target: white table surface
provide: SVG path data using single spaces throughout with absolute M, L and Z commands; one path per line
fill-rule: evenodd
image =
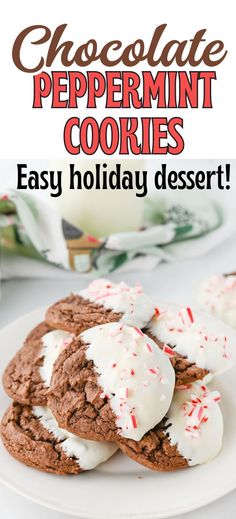
M 145 289 L 161 298 L 184 303 L 192 303 L 192 294 L 197 283 L 202 277 L 214 272 L 224 272 L 236 270 L 236 237 L 213 251 L 203 258 L 189 261 L 161 265 L 153 271 L 139 273 L 135 272 L 122 274 L 122 279 L 130 283 L 140 281 Z M 1 288 L 0 321 L 0 327 L 4 326 L 25 313 L 56 300 L 69 292 L 85 285 L 86 281 L 82 278 L 78 282 L 74 277 L 64 280 L 50 280 L 46 279 L 38 280 L 32 279 L 24 280 L 12 280 L 3 282 Z M 25 499 L 2 485 L 0 485 L 0 519 L 11 519 L 15 516 L 19 519 L 42 519 L 69 519 L 67 515 L 45 509 Z M 227 496 L 204 508 L 179 517 L 187 519 L 230 519 L 235 518 L 236 502 L 236 490 Z M 121 280 L 121 275 L 117 274 L 110 277 L 117 280 Z

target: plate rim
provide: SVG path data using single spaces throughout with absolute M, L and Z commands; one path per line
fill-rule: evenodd
M 100 514 L 88 512 L 84 516 L 84 512 L 79 513 L 68 508 L 64 506 L 63 510 L 55 503 L 48 501 L 43 502 L 41 499 L 35 496 L 28 494 L 10 482 L 5 480 L 0 476 L 0 483 L 19 495 L 45 508 L 67 514 L 73 517 L 77 517 L 80 519 L 126 519 L 130 518 L 145 519 L 165 519 L 198 510 L 212 503 L 216 502 L 230 493 L 236 488 L 236 483 L 230 488 L 217 497 L 215 498 L 211 498 L 201 501 L 201 503 L 196 505 L 191 505 L 177 509 L 172 512 L 160 513 L 156 512 L 153 516 L 153 512 L 140 514 L 136 512 L 132 513 L 119 513 L 118 515 L 113 513 L 108 515 L 107 513 Z

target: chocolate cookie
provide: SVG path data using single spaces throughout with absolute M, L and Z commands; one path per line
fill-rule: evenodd
M 223 427 L 223 421 L 221 412 L 217 403 L 220 398 L 218 391 L 209 392 L 206 387 L 195 384 L 187 391 L 181 390 L 176 391 L 170 408 L 164 420 L 150 431 L 139 441 L 128 440 L 123 438 L 117 441 L 121 450 L 132 459 L 149 468 L 158 471 L 169 471 L 205 463 L 213 459 L 218 453 L 222 447 Z
M 45 322 L 47 321 L 44 321 L 40 323 L 29 332 L 26 337 L 24 341 L 24 344 L 33 342 L 39 339 L 44 335 L 52 330 L 52 328 Z
M 209 375 L 208 370 L 200 368 L 194 363 L 189 362 L 186 357 L 184 357 L 180 354 L 174 349 L 160 341 L 160 340 L 147 330 L 147 335 L 153 339 L 161 350 L 169 356 L 172 365 L 175 371 L 175 375 L 176 379 L 175 386 L 176 388 L 180 388 L 188 385 L 198 380 L 202 380 Z
M 29 334 L 22 348 L 16 354 L 10 362 L 4 372 L 3 377 L 3 385 L 6 392 L 12 399 L 24 405 L 46 405 L 47 401 L 47 396 L 53 364 L 57 356 L 61 350 L 73 336 L 65 331 L 56 330 L 52 331 L 46 323 L 42 323 L 33 330 Z
M 111 323 L 91 328 L 76 338 L 61 352 L 54 365 L 48 404 L 60 426 L 82 437 L 89 439 L 114 441 L 121 436 L 138 440 L 164 417 L 170 405 L 173 394 L 175 379 L 174 371 L 169 360 L 149 337 L 143 334 L 140 329 L 119 323 Z
M 204 310 L 220 319 L 234 328 L 236 328 L 236 272 L 223 275 L 214 275 L 203 281 L 200 285 L 196 295 L 196 300 L 201 309 Z
M 77 294 L 71 294 L 71 295 L 57 302 L 48 309 L 45 317 L 48 324 L 53 328 L 59 328 L 74 333 L 79 334 L 89 328 L 100 324 L 104 324 L 108 322 L 119 321 L 121 317 L 120 313 L 115 313 L 110 310 L 107 310 L 102 306 L 85 299 Z
M 148 326 L 148 332 L 165 354 L 169 356 L 175 369 L 177 382 L 177 387 L 183 385 L 202 379 L 207 375 L 212 376 L 223 372 L 230 368 L 232 364 L 230 351 L 231 347 L 235 347 L 236 339 L 236 334 L 221 322 L 198 312 L 193 312 L 191 308 L 182 308 L 178 305 L 162 302 L 158 302 L 155 315 Z
M 155 305 L 151 298 L 147 296 L 139 285 L 133 288 L 123 283 L 116 284 L 104 279 L 98 279 L 90 284 L 87 289 L 83 290 L 77 294 L 72 294 L 51 306 L 46 313 L 46 322 L 53 328 L 59 328 L 74 333 L 79 334 L 85 330 L 100 324 L 119 321 L 125 324 L 142 328 L 149 322 L 153 315 L 155 310 Z
M 77 474 L 85 470 L 89 470 L 108 459 L 117 449 L 116 445 L 106 442 L 102 443 L 98 443 L 82 440 L 59 428 L 49 409 L 45 407 L 38 407 L 22 406 L 19 404 L 13 403 L 6 412 L 2 420 L 1 427 L 1 435 L 3 443 L 10 454 L 18 460 L 27 465 L 43 471 L 62 475 L 69 474 Z
M 153 429 L 149 432 L 145 434 L 143 438 L 139 441 L 122 439 L 117 441 L 118 444 L 122 452 L 138 463 L 150 469 L 163 472 L 175 470 L 182 468 L 186 468 L 188 464 L 187 460 L 179 453 L 176 445 L 171 445 L 168 436 L 168 430 L 165 418 Z

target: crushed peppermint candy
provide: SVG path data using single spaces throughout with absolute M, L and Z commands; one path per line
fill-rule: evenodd
M 111 337 L 115 337 L 120 335 L 123 329 L 124 325 L 122 324 L 118 326 L 114 329 L 112 331 L 111 329 L 109 333 Z
M 79 293 L 81 296 L 85 298 L 103 305 L 108 308 L 114 309 L 115 312 L 131 316 L 136 313 L 139 317 L 138 322 L 140 322 L 141 327 L 148 323 L 152 316 L 155 310 L 155 305 L 151 298 L 144 293 L 142 286 L 138 283 L 133 287 L 128 286 L 125 282 L 115 283 L 111 282 L 105 279 L 97 279 L 90 283 L 88 287 Z M 130 324 L 134 325 L 135 321 L 133 317 Z
M 152 353 L 153 352 L 153 348 L 151 344 L 150 343 L 146 343 L 146 347 L 148 351 Z
M 145 372 L 145 374 L 149 375 L 150 374 L 155 375 L 159 375 L 159 371 L 158 368 L 148 368 Z
M 183 324 L 186 325 L 188 325 L 194 322 L 193 314 L 191 308 L 187 307 L 188 308 L 182 308 L 179 313 L 179 315 Z
M 144 335 L 142 331 L 137 327 L 135 325 L 134 329 L 137 333 L 139 336 L 143 337 Z
M 201 428 L 202 424 L 208 422 L 208 412 L 209 406 L 213 405 L 219 402 L 221 398 L 219 391 L 209 391 L 204 384 L 201 388 L 202 392 L 201 396 L 194 394 L 191 395 L 191 400 L 186 401 L 182 405 L 183 414 L 186 424 L 185 431 L 185 435 L 189 437 L 195 438 L 199 437 L 201 432 Z
M 221 319 L 234 328 L 236 328 L 236 315 L 235 311 L 236 307 L 236 276 L 234 272 L 233 274 L 223 275 L 216 275 L 207 280 L 203 281 L 199 288 L 197 295 L 197 300 L 200 307 L 204 310 L 206 310 L 215 316 Z
M 153 318 L 149 327 L 152 334 L 160 341 L 164 343 L 163 352 L 171 357 L 177 352 L 186 357 L 190 362 L 194 362 L 201 367 L 206 369 L 211 372 L 221 373 L 230 365 L 230 361 L 232 357 L 229 347 L 230 337 L 224 335 L 216 321 L 216 330 L 220 330 L 217 336 L 213 324 L 208 324 L 201 315 L 195 315 L 190 307 L 187 307 L 179 309 L 177 305 L 170 306 L 170 309 L 168 308 L 160 313 L 160 315 L 157 319 Z
M 127 399 L 129 395 L 129 391 L 128 387 L 122 387 L 124 388 L 120 388 L 117 392 L 117 396 L 121 399 Z
M 130 378 L 130 377 L 135 375 L 135 372 L 133 368 L 124 368 L 121 372 L 121 380 Z
M 135 415 L 133 413 L 131 416 L 131 422 L 132 426 L 134 429 L 138 427 L 137 423 L 137 419 Z
M 169 347 L 166 343 L 163 348 L 163 353 L 164 353 L 170 356 L 170 357 L 175 356 L 175 352 L 174 352 L 173 348 Z

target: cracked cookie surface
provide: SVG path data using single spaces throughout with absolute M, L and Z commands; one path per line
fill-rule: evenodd
M 3 377 L 3 385 L 6 392 L 12 399 L 24 405 L 45 405 L 47 401 L 47 389 L 44 384 L 40 374 L 40 367 L 43 361 L 42 350 L 42 337 L 52 329 L 43 321 L 29 333 L 22 348 L 20 349 L 9 363 L 4 372 Z
M 47 430 L 33 414 L 30 406 L 22 406 L 14 402 L 6 412 L 2 420 L 1 427 L 1 435 L 3 443 L 10 454 L 18 460 L 27 465 L 43 471 L 59 474 L 77 474 L 81 472 L 81 468 L 75 460 L 67 456 L 63 450 L 61 445 L 61 441 L 55 438 L 53 434 Z
M 175 385 L 178 389 L 178 387 L 188 385 L 199 380 L 203 380 L 205 376 L 209 375 L 209 371 L 198 366 L 194 363 L 189 362 L 187 358 L 183 356 L 168 345 L 172 349 L 172 353 L 170 357 L 170 361 L 175 371 L 176 381 Z M 149 331 L 144 332 L 156 343 L 162 351 L 165 346 L 163 342 L 162 342 Z
M 85 299 L 77 294 L 71 294 L 71 295 L 59 301 L 50 307 L 49 308 L 46 313 L 46 321 L 51 328 L 59 328 L 63 330 L 78 334 L 82 333 L 83 331 L 96 325 L 119 321 L 122 315 L 121 313 L 114 313 L 111 309 L 107 309 L 103 306 Z
M 51 383 L 51 387 L 48 399 L 48 404 L 61 427 L 83 438 L 100 441 L 104 440 L 113 441 L 117 438 L 117 428 L 115 422 L 115 416 L 111 408 L 107 398 L 101 398 L 102 390 L 98 383 L 93 361 L 86 359 L 86 352 L 87 347 L 79 337 L 74 339 L 70 345 L 59 356 L 54 366 Z
M 150 469 L 157 471 L 163 471 L 163 472 L 175 470 L 182 468 L 186 468 L 188 464 L 187 460 L 179 453 L 177 448 L 175 445 L 171 445 L 168 436 L 168 426 L 166 426 L 166 421 L 164 418 L 154 429 L 150 431 L 139 441 L 121 439 L 117 442 L 121 450 L 132 459 Z

